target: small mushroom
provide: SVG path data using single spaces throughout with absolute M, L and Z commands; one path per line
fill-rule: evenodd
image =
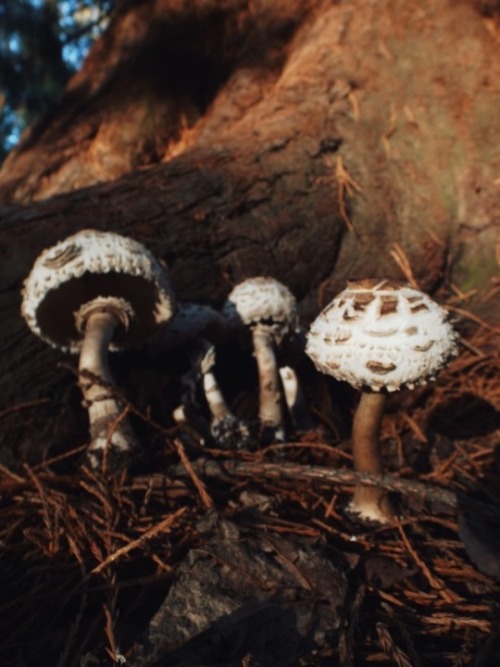
M 200 360 L 204 353 L 206 336 L 211 337 L 213 333 L 217 338 L 223 336 L 226 325 L 225 321 L 220 313 L 209 306 L 189 302 L 179 303 L 175 313 L 168 323 L 148 345 L 147 350 L 150 356 L 155 359 L 175 348 L 181 349 L 190 362 L 190 369 L 181 376 L 182 391 L 181 405 L 174 409 L 174 420 L 181 422 L 186 421 L 185 417 L 187 412 L 191 412 L 191 408 L 197 404 L 195 398 L 200 369 Z
M 353 420 L 352 439 L 354 470 L 377 475 L 383 471 L 379 440 L 379 431 L 388 392 L 414 387 L 434 379 L 436 374 L 457 351 L 457 336 L 449 322 L 447 312 L 424 293 L 407 285 L 389 280 L 367 279 L 359 282 L 352 282 L 323 310 L 312 324 L 308 333 L 306 351 L 318 370 L 361 389 L 361 395 Z M 386 523 L 393 519 L 394 513 L 385 490 L 360 484 L 355 489 L 350 508 L 363 519 Z
M 79 355 L 79 384 L 89 416 L 90 429 L 89 462 L 94 467 L 100 467 L 105 450 L 118 461 L 136 447 L 136 441 L 127 418 L 122 418 L 123 406 L 115 396 L 113 379 L 108 364 L 108 350 L 118 350 L 142 344 L 157 332 L 174 313 L 174 300 L 164 271 L 151 253 L 135 240 L 109 232 L 82 230 L 41 253 L 24 283 L 21 312 L 31 330 L 50 345 Z
M 208 343 L 205 348 L 205 353 L 202 358 L 200 365 L 203 381 L 203 388 L 207 403 L 212 416 L 211 433 L 216 443 L 224 449 L 249 449 L 251 442 L 251 435 L 247 424 L 232 413 L 227 404 L 214 374 L 214 368 L 216 361 L 215 345 Z
M 285 437 L 280 381 L 275 354 L 275 346 L 279 345 L 284 337 L 298 329 L 298 317 L 295 297 L 281 282 L 269 277 L 254 277 L 245 280 L 233 288 L 224 305 L 222 311 L 230 324 L 241 326 L 242 323 L 250 328 L 259 377 L 259 417 L 263 440 L 283 441 Z
M 212 418 L 210 429 L 211 434 L 219 446 L 226 448 L 247 448 L 249 444 L 249 431 L 247 425 L 232 413 L 225 400 L 214 372 L 216 357 L 215 346 L 209 338 L 224 339 L 227 334 L 227 322 L 220 313 L 209 306 L 186 302 L 179 305 L 177 311 L 166 327 L 162 330 L 149 347 L 152 355 L 157 356 L 162 352 L 178 346 L 184 349 L 193 367 L 181 378 L 186 389 L 182 399 L 182 405 L 174 409 L 174 419 L 179 423 L 193 421 L 194 416 L 191 409 L 195 402 L 196 387 L 201 372 L 203 392 Z M 198 429 L 203 432 L 200 419 L 196 418 Z

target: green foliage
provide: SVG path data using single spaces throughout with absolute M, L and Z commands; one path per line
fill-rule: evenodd
M 90 45 L 103 29 L 113 5 L 113 0 L 11 0 L 6 3 L 0 3 L 0 161 L 16 143 L 23 129 L 47 111 L 60 94 L 71 73 L 78 68 Z

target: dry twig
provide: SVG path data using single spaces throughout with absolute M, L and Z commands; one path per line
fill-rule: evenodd
M 457 505 L 456 494 L 436 486 L 426 485 L 414 480 L 396 478 L 389 475 L 373 476 L 346 469 L 333 469 L 289 463 L 271 463 L 244 461 L 216 461 L 205 459 L 200 459 L 190 464 L 192 469 L 198 475 L 226 479 L 231 476 L 238 477 L 251 477 L 259 479 L 270 479 L 278 481 L 301 481 L 308 480 L 329 485 L 336 483 L 351 485 L 362 483 L 369 486 L 376 486 L 407 495 L 415 495 L 428 501 L 437 503 L 442 506 L 442 511 L 454 512 Z M 185 474 L 183 466 L 175 466 L 170 469 L 171 476 L 181 476 Z
M 179 518 L 185 513 L 187 508 L 181 508 L 161 521 L 158 525 L 154 526 L 144 533 L 138 538 L 130 542 L 124 546 L 118 549 L 111 554 L 97 566 L 90 571 L 91 576 L 101 573 L 107 567 L 119 559 L 158 535 L 169 531 Z

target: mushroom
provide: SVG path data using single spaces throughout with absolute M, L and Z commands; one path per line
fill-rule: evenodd
M 414 387 L 434 379 L 436 374 L 457 351 L 457 336 L 449 322 L 447 312 L 424 293 L 405 284 L 384 279 L 367 279 L 357 282 L 348 282 L 348 286 L 321 312 L 311 326 L 307 338 L 306 351 L 319 371 L 344 381 L 361 390 L 360 400 L 354 415 L 352 431 L 352 445 L 354 468 L 360 472 L 379 475 L 383 470 L 379 441 L 379 431 L 388 392 Z M 386 492 L 379 488 L 359 484 L 355 489 L 350 508 L 363 519 L 386 523 L 393 519 L 394 514 Z
M 73 353 L 79 353 L 78 382 L 89 414 L 90 440 L 88 451 L 89 462 L 94 467 L 100 467 L 104 455 L 112 455 L 118 461 L 136 447 L 136 441 L 128 420 L 122 417 L 123 405 L 115 396 L 113 379 L 108 364 L 108 350 L 117 350 L 141 344 L 155 334 L 174 313 L 174 300 L 164 270 L 149 251 L 136 241 L 110 232 L 102 232 L 88 229 L 78 232 L 41 253 L 24 283 L 21 312 L 32 332 L 54 347 Z
M 298 317 L 295 297 L 281 282 L 269 277 L 254 277 L 245 280 L 234 287 L 221 310 L 231 325 L 238 325 L 242 323 L 250 328 L 259 377 L 259 417 L 263 440 L 281 441 L 285 439 L 284 421 L 281 400 L 280 380 L 275 355 L 275 346 L 279 345 L 285 336 L 298 329 Z
M 249 449 L 251 442 L 251 435 L 247 424 L 232 413 L 227 404 L 214 374 L 214 368 L 216 361 L 215 345 L 208 343 L 205 348 L 205 352 L 200 363 L 200 367 L 203 379 L 203 387 L 206 400 L 212 416 L 211 433 L 217 444 L 224 449 Z
M 186 388 L 181 405 L 174 410 L 174 418 L 179 424 L 193 419 L 193 414 L 188 418 L 189 407 L 196 402 L 194 398 L 198 378 L 201 372 L 203 390 L 207 405 L 212 417 L 210 431 L 217 444 L 225 448 L 241 447 L 246 448 L 249 444 L 249 431 L 247 425 L 232 413 L 226 402 L 214 373 L 216 358 L 215 345 L 210 341 L 211 337 L 222 339 L 226 334 L 227 322 L 220 313 L 209 306 L 186 302 L 179 305 L 175 315 L 149 346 L 152 354 L 156 356 L 173 347 L 182 346 L 191 362 L 192 368 L 181 380 Z M 199 428 L 201 421 L 197 419 Z
M 187 420 L 184 418 L 186 409 L 196 404 L 196 387 L 200 370 L 200 360 L 204 353 L 206 337 L 211 338 L 213 334 L 217 338 L 223 337 L 226 324 L 221 314 L 209 306 L 189 302 L 179 303 L 175 313 L 166 326 L 151 341 L 147 347 L 149 355 L 155 359 L 175 348 L 180 348 L 189 360 L 191 367 L 181 378 L 182 391 L 181 405 L 174 409 L 174 419 L 177 414 L 182 422 Z

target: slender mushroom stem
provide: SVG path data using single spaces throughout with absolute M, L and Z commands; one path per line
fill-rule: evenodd
M 279 368 L 279 372 L 283 388 L 284 397 L 289 411 L 292 423 L 296 431 L 300 431 L 304 432 L 314 429 L 314 424 L 307 403 L 307 401 L 296 373 L 292 367 L 288 366 L 283 366 Z
M 386 395 L 379 392 L 362 391 L 359 403 L 354 416 L 352 431 L 352 446 L 354 469 L 359 472 L 377 475 L 382 474 L 383 468 L 379 439 L 379 433 L 386 402 Z M 386 492 L 382 489 L 377 487 L 369 487 L 361 484 L 356 486 L 351 504 L 351 509 L 363 518 L 384 523 L 390 522 L 394 517 L 394 512 Z
M 231 411 L 225 400 L 213 370 L 216 361 L 215 346 L 203 338 L 201 344 L 204 350 L 204 354 L 200 364 L 205 397 L 212 416 L 211 433 L 218 445 L 226 449 L 231 449 L 235 448 L 246 449 L 250 446 L 250 432 L 245 422 L 237 418 Z
M 272 334 L 266 327 L 257 325 L 252 328 L 253 347 L 258 369 L 259 381 L 259 417 L 264 439 L 270 438 L 274 441 L 285 441 L 285 435 L 284 422 L 281 402 L 280 381 L 275 354 Z
M 214 420 L 217 421 L 232 415 L 232 414 L 224 398 L 219 385 L 213 371 L 213 367 L 215 364 L 215 352 L 214 348 L 211 344 L 201 363 L 201 370 L 203 381 L 203 388 L 208 407 Z
M 89 455 L 93 465 L 98 466 L 99 462 L 94 460 L 94 453 L 102 451 L 110 444 L 117 449 L 125 452 L 131 450 L 135 444 L 135 439 L 127 419 L 118 420 L 123 409 L 113 395 L 112 390 L 114 383 L 110 370 L 108 360 L 108 347 L 116 327 L 120 320 L 116 313 L 103 310 L 96 310 L 87 316 L 84 327 L 84 338 L 82 343 L 79 361 L 79 385 L 84 398 L 84 403 L 88 409 L 90 428 L 90 436 Z

